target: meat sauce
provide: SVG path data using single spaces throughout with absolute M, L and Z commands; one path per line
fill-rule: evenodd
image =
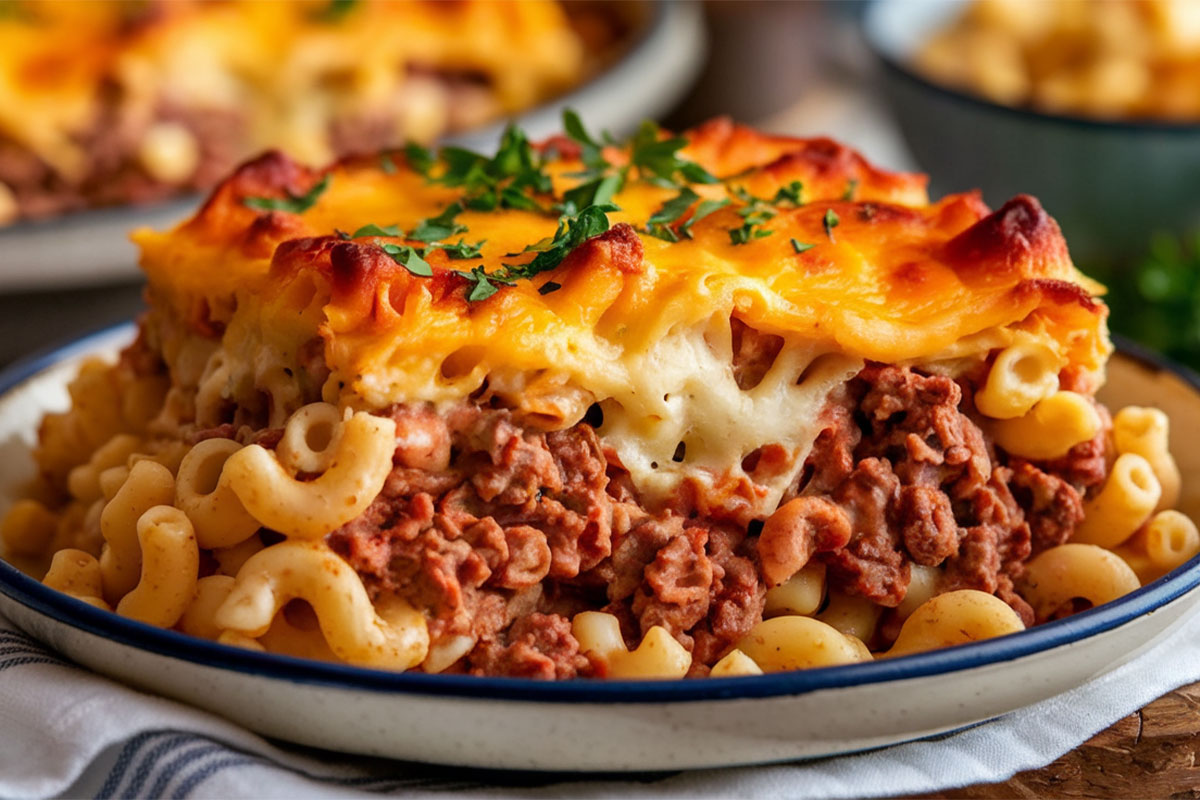
M 569 626 L 572 615 L 588 609 L 614 613 L 628 642 L 635 645 L 652 626 L 661 625 L 693 653 L 692 675 L 701 675 L 762 618 L 766 589 L 810 558 L 826 564 L 829 586 L 893 610 L 905 598 L 913 563 L 942 569 L 939 591 L 968 588 L 996 594 L 1030 624 L 1033 611 L 1012 589 L 1030 556 L 1066 540 L 1082 517 L 1082 495 L 1105 480 L 1104 433 L 1053 462 L 1034 463 L 999 452 L 983 433 L 964 384 L 905 368 L 871 364 L 829 399 L 822 416 L 825 424 L 801 475 L 784 499 L 799 498 L 813 536 L 796 542 L 793 526 L 741 526 L 719 517 L 644 507 L 619 463 L 586 421 L 550 434 L 523 428 L 509 411 L 464 405 L 442 415 L 425 406 L 397 405 L 387 413 L 397 422 L 398 442 L 394 468 L 381 494 L 361 516 L 328 536 L 329 544 L 358 571 L 373 594 L 399 593 L 427 612 L 433 643 L 465 635 L 477 643 L 450 671 L 550 679 L 600 675 L 604 666 L 582 654 Z M 886 610 L 873 644 L 883 646 L 896 632 Z

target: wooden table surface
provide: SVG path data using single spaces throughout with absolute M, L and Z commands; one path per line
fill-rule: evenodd
M 1197 755 L 1200 750 L 1200 682 L 1172 692 L 1125 718 L 1044 768 L 1022 772 L 1003 783 L 981 784 L 922 797 L 944 800 L 1007 800 L 1018 798 L 1142 798 L 1146 800 L 1193 800 L 1200 797 L 1200 768 L 1197 764 Z

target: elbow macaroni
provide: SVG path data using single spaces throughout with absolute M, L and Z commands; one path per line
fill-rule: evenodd
M 1037 619 L 1044 620 L 1061 608 L 1065 603 L 1077 598 L 1085 599 L 1093 605 L 1099 605 L 1113 600 L 1139 588 L 1141 584 L 1133 570 L 1116 554 L 1097 545 L 1070 543 L 1047 550 L 1030 561 L 1020 582 L 1022 594 L 1032 607 Z
M 968 589 L 948 592 L 933 597 L 916 608 L 904 623 L 894 644 L 885 654 L 889 657 L 910 654 L 993 638 L 1024 630 L 1024 624 L 1008 604 L 988 593 Z
M 638 647 L 631 651 L 627 649 L 616 616 L 602 612 L 586 611 L 575 615 L 572 622 L 572 630 L 582 652 L 591 652 L 606 665 L 608 677 L 620 679 L 659 679 L 684 677 L 691 665 L 691 654 L 660 626 L 654 626 L 647 631 Z
M 1179 499 L 1181 480 L 1180 472 L 1169 450 L 1169 421 L 1165 413 L 1158 409 L 1130 406 L 1120 410 L 1113 418 L 1113 441 L 1118 454 L 1133 453 L 1145 459 L 1153 471 L 1159 483 L 1162 493 L 1156 511 L 1175 507 Z
M 292 599 L 303 599 L 313 606 L 326 642 L 339 659 L 351 663 L 397 670 L 407 669 L 420 663 L 427 654 L 429 638 L 424 618 L 403 600 L 396 599 L 373 606 L 359 577 L 339 556 L 321 542 L 289 540 L 269 547 L 250 557 L 239 571 L 232 591 L 213 617 L 218 627 L 252 638 L 259 638 L 267 632 L 279 611 Z
M 327 468 L 319 477 L 309 481 L 298 480 L 275 455 L 258 445 L 250 445 L 231 455 L 225 463 L 223 475 L 246 510 L 261 524 L 291 537 L 306 539 L 320 538 L 358 516 L 377 496 L 391 470 L 395 441 L 395 422 L 360 411 L 334 427 L 341 429 L 330 440 L 325 452 L 292 453 L 291 459 L 319 459 Z M 313 424 L 321 418 L 302 409 L 287 422 L 285 438 L 307 443 Z
M 1073 392 L 1059 391 L 1041 401 L 1025 414 L 1015 418 L 998 420 L 992 423 L 991 430 L 996 443 L 1009 453 L 1035 460 L 1052 459 L 1065 456 L 1071 448 L 1094 438 L 1101 429 L 1101 418 L 1088 398 Z
M 1084 504 L 1084 520 L 1074 529 L 1073 542 L 1114 547 L 1129 539 L 1152 513 L 1161 496 L 1161 488 L 1148 462 L 1138 454 L 1126 453 L 1117 458 L 1101 491 Z
M 1047 346 L 1035 343 L 1021 343 L 1008 346 L 997 355 L 989 372 L 984 387 L 975 394 L 975 403 L 980 413 L 998 420 L 1006 420 L 1024 416 L 1040 402 L 1053 395 L 1059 387 L 1058 372 L 1064 364 Z

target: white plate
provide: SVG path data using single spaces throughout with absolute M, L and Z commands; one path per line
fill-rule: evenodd
M 568 106 L 578 111 L 591 129 L 609 129 L 616 135 L 631 131 L 642 119 L 655 118 L 669 110 L 687 91 L 703 63 L 705 44 L 702 7 L 696 2 L 652 2 L 652 18 L 622 59 L 568 94 L 516 116 L 514 120 L 536 140 L 561 131 L 561 109 Z M 138 278 L 138 253 L 128 238 L 131 229 L 141 226 L 164 228 L 192 213 L 201 199 L 195 196 L 152 206 L 126 206 L 78 212 L 51 219 L 0 227 L 0 292 L 91 285 Z M 446 138 L 445 142 L 487 151 L 494 149 L 507 120 Z
M 328 749 L 448 764 L 503 768 L 559 770 L 655 770 L 771 762 L 850 752 L 928 736 L 977 723 L 1065 691 L 1126 662 L 1175 628 L 1199 603 L 1200 565 L 1195 559 L 1169 575 L 1114 603 L 1001 639 L 885 661 L 757 677 L 653 682 L 597 681 L 539 682 L 516 679 L 391 673 L 240 650 L 148 626 L 100 610 L 47 588 L 0 561 L 0 611 L 26 632 L 79 663 L 118 680 L 216 712 L 264 735 Z M 125 325 L 0 373 L 0 486 L 6 505 L 15 485 L 33 470 L 27 450 L 43 411 L 66 407 L 65 384 L 84 354 L 111 353 L 133 333 Z M 1113 405 L 1152 401 L 1171 414 L 1175 433 L 1186 433 L 1200 422 L 1200 378 L 1136 356 L 1114 358 L 1106 399 Z M 1174 449 L 1185 477 L 1182 510 L 1194 517 L 1200 505 L 1200 449 L 1177 442 Z

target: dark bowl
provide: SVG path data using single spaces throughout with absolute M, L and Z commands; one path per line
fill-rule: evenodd
M 1151 231 L 1189 232 L 1200 226 L 1200 124 L 1101 120 L 1046 113 L 999 104 L 931 82 L 909 67 L 914 53 L 929 36 L 963 9 L 963 0 L 932 0 L 918 3 L 905 0 L 876 0 L 864 13 L 864 37 L 882 65 L 882 86 L 907 142 L 920 166 L 931 173 L 931 191 L 935 196 L 972 187 L 981 188 L 988 203 L 996 206 L 1019 192 L 1034 194 L 1060 223 L 1077 264 L 1109 263 L 1145 252 Z

